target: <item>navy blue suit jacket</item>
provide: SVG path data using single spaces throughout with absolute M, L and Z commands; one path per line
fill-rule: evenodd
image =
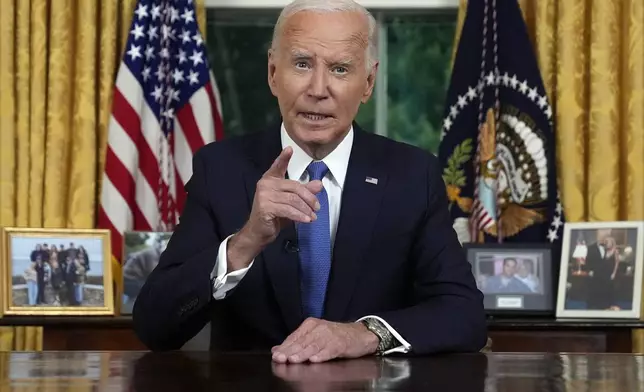
M 411 344 L 413 353 L 458 352 L 478 351 L 485 345 L 487 336 L 482 294 L 477 288 L 470 266 L 453 230 L 447 208 L 446 191 L 438 161 L 434 156 L 420 149 L 363 131 L 354 123 L 354 140 L 344 187 L 323 319 L 350 323 L 365 315 L 377 315 L 384 319 Z M 213 299 L 211 276 L 221 241 L 242 228 L 249 216 L 257 182 L 281 151 L 280 128 L 278 124 L 266 131 L 209 144 L 197 152 L 193 162 L 193 176 L 187 184 L 187 201 L 180 220 L 157 267 L 149 276 L 135 303 L 133 317 L 137 336 L 152 350 L 178 349 L 211 321 L 211 350 L 267 350 L 280 343 L 304 321 L 299 291 L 298 258 L 294 225 L 287 228 L 258 257 L 238 286 L 222 300 Z M 378 184 L 366 182 L 366 177 L 378 178 Z

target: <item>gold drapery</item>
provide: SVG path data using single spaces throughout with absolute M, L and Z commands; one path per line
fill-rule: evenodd
M 569 221 L 644 220 L 644 109 L 644 2 L 637 0 L 594 1 L 590 0 L 522 0 L 522 7 L 534 42 L 541 71 L 556 112 L 558 155 L 558 170 L 566 216 Z
M 114 81 L 129 31 L 136 0 L 3 0 L 0 10 L 0 226 L 60 228 L 93 228 L 103 168 Z M 41 327 L 0 327 L 0 351 L 15 350 L 43 350 L 43 331 Z M 197 2 L 198 19 L 205 36 L 205 9 L 202 0 Z M 120 267 L 114 264 L 115 278 L 120 276 Z
M 559 181 L 566 218 L 569 222 L 631 220 L 644 220 L 644 3 L 640 0 L 519 0 L 534 47 L 546 89 L 556 114 L 557 166 Z M 633 340 L 633 349 L 644 353 L 644 331 L 638 331 Z M 460 0 L 459 21 L 463 22 L 466 5 L 465 0 Z

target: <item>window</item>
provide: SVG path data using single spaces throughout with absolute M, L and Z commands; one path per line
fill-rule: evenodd
M 365 130 L 379 133 L 394 139 L 418 146 L 434 153 L 438 150 L 445 94 L 449 81 L 449 69 L 456 22 L 457 10 L 453 8 L 445 10 L 426 9 L 419 12 L 404 12 L 392 10 L 374 11 L 379 27 L 379 44 L 380 68 L 375 91 L 369 102 L 361 107 L 356 120 Z M 274 9 L 229 9 L 209 8 L 207 16 L 207 33 L 210 61 L 221 93 L 226 137 L 263 130 L 268 124 L 278 121 L 280 116 L 278 106 L 267 85 L 267 53 L 271 38 L 273 26 L 279 11 Z

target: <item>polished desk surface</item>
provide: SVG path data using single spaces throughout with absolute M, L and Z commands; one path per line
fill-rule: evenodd
M 585 354 L 499 353 L 421 357 L 372 357 L 319 364 L 305 364 L 291 365 L 273 363 L 267 354 L 187 352 L 153 353 L 141 352 L 70 352 L 0 352 L 0 391 L 206 391 L 287 391 L 392 390 L 465 392 L 470 391 L 493 392 L 568 391 L 617 391 L 631 392 L 644 391 L 644 356 L 627 354 Z

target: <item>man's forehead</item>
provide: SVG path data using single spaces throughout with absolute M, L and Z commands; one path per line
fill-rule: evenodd
M 364 16 L 355 12 L 323 12 L 302 11 L 289 17 L 284 26 L 282 33 L 283 43 L 288 46 L 306 44 L 306 43 L 324 46 L 342 46 L 360 48 L 366 48 L 368 45 L 368 27 L 364 20 Z

